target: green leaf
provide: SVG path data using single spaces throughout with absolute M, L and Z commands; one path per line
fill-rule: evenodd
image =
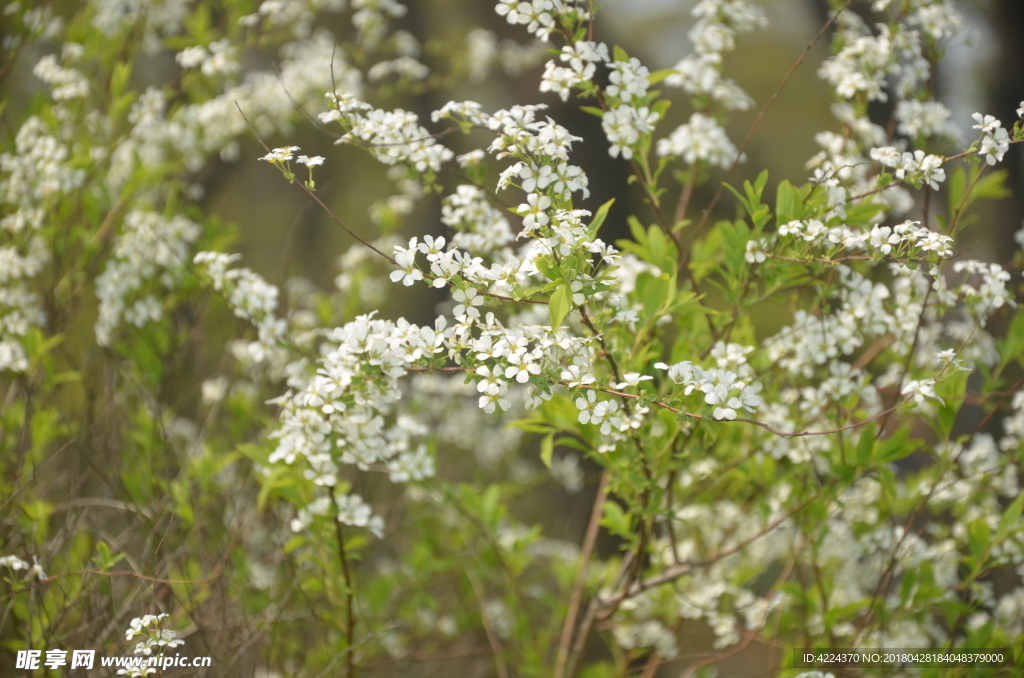
M 550 321 L 552 330 L 557 330 L 561 325 L 565 317 L 571 309 L 571 301 L 572 295 L 569 281 L 564 281 L 551 296 L 548 303 L 549 307 Z
M 665 119 L 666 114 L 672 103 L 669 99 L 663 99 L 657 101 L 651 106 L 651 110 L 658 116 L 656 120 L 660 121 Z
M 606 219 L 607 216 L 612 205 L 615 201 L 614 197 L 600 206 L 596 212 L 588 228 L 588 233 L 591 238 L 595 237 Z
M 660 313 L 674 299 L 675 287 L 675 279 L 664 273 L 657 276 L 644 272 L 637 277 L 636 286 L 636 295 L 642 306 L 640 317 L 646 322 Z
M 631 537 L 630 520 L 621 507 L 615 502 L 610 500 L 605 502 L 603 509 L 603 516 L 600 522 L 601 526 L 605 527 L 610 533 L 625 538 Z
M 628 62 L 630 58 L 624 49 L 617 45 L 613 46 L 613 55 L 614 61 L 619 62 Z
M 799 190 L 786 180 L 782 180 L 777 189 L 776 204 L 776 225 L 783 225 L 797 219 L 801 218 L 802 214 L 802 197 Z
M 951 434 L 955 421 L 960 409 L 966 390 L 967 372 L 957 371 L 936 384 L 936 392 L 943 400 L 943 404 L 939 406 L 937 416 L 938 430 L 944 439 L 948 439 Z
M 991 539 L 991 532 L 984 517 L 979 517 L 970 524 L 968 528 L 969 544 L 976 568 L 982 564 L 984 554 L 990 545 Z
M 869 464 L 874 448 L 876 432 L 876 426 L 872 423 L 862 432 L 856 450 L 856 459 L 859 466 L 865 466 Z
M 558 269 L 553 260 L 550 256 L 544 256 L 537 258 L 535 264 L 538 270 L 550 280 L 555 281 L 560 277 Z
M 542 419 L 534 418 L 532 419 L 520 419 L 511 422 L 504 427 L 506 429 L 513 428 L 517 428 L 525 432 L 530 433 L 546 434 L 551 431 L 553 427 Z
M 122 94 L 130 76 L 132 68 L 130 63 L 122 61 L 115 64 L 113 69 L 110 87 L 112 98 L 116 99 Z
M 754 212 L 754 208 L 751 203 L 732 186 L 729 184 L 723 182 L 722 186 L 732 193 L 740 202 L 749 215 Z
M 900 601 L 901 607 L 905 607 L 907 603 L 911 598 L 916 588 L 917 580 L 917 571 L 913 569 L 909 569 L 904 572 L 901 586 L 900 597 Z
M 540 457 L 545 466 L 550 469 L 553 455 L 554 445 L 554 432 L 551 432 L 542 439 Z
M 909 455 L 917 449 L 922 441 L 915 439 L 909 439 L 909 427 L 905 426 L 898 430 L 882 442 L 879 446 L 875 458 L 875 462 L 879 464 L 887 464 L 905 457 Z
M 760 198 L 767 183 L 767 181 L 769 176 L 767 168 L 760 173 L 755 181 L 754 187 L 755 187 L 757 197 Z
M 1024 353 L 1024 309 L 1020 309 L 1016 314 L 1004 339 L 999 342 L 999 352 L 1001 357 L 1000 364 L 1000 369 L 1004 368 L 1011 362 L 1016 359 L 1020 359 Z
M 665 68 L 651 73 L 648 77 L 649 84 L 653 86 L 660 82 L 670 75 L 677 72 L 674 68 Z
M 483 492 L 481 503 L 481 517 L 486 524 L 493 525 L 497 522 L 500 499 L 500 488 L 496 485 L 491 485 Z
M 1024 506 L 1024 493 L 1021 493 L 1007 509 L 1000 520 L 995 533 L 994 540 L 995 543 L 1000 542 L 1007 537 L 1009 533 L 1019 522 Z

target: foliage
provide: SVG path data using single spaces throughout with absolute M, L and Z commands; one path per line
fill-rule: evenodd
M 521 46 L 476 28 L 458 50 L 440 50 L 399 28 L 407 9 L 393 0 L 180 1 L 93 0 L 60 17 L 47 6 L 10 5 L 5 73 L 28 65 L 46 87 L 6 106 L 18 129 L 0 157 L 0 573 L 0 639 L 12 665 L 17 650 L 64 647 L 130 654 L 118 630 L 147 637 L 135 650 L 147 655 L 167 647 L 215 657 L 211 675 L 310 676 L 452 673 L 597 678 L 686 667 L 687 677 L 760 642 L 771 648 L 764 675 L 794 676 L 793 648 L 1003 648 L 1024 637 L 1024 549 L 1018 481 L 1024 426 L 1024 324 L 1011 281 L 1024 259 L 1015 252 L 1011 268 L 968 258 L 979 202 L 1007 197 L 1005 170 L 993 169 L 1024 133 L 980 112 L 967 148 L 929 77 L 964 23 L 951 1 L 911 0 L 834 5 L 831 52 L 818 73 L 833 88 L 839 131 L 820 133 L 811 178 L 730 182 L 748 147 L 729 140 L 725 122 L 755 103 L 722 69 L 739 36 L 768 24 L 754 0 L 701 0 L 693 11 L 692 54 L 662 72 L 593 37 L 602 14 L 582 0 L 497 1 L 496 13 L 542 42 Z M 287 190 L 304 192 L 354 241 L 329 292 L 298 276 L 277 286 L 230 255 L 235 233 L 203 203 L 204 182 L 218 162 L 256 163 L 241 150 L 254 137 Z M 513 75 L 546 58 L 538 89 L 600 118 L 605 139 L 582 139 L 531 103 L 489 112 L 477 101 L 450 101 L 423 123 L 415 112 L 431 95 L 481 84 L 498 65 Z M 376 236 L 335 216 L 321 171 L 359 152 L 383 164 L 398 193 L 370 209 Z M 586 469 L 600 470 L 590 518 L 580 543 L 551 536 L 527 509 L 552 479 L 571 494 L 593 483 Z M 571 160 L 583 144 L 604 144 L 646 202 L 628 215 L 630 185 L 582 210 L 591 192 L 587 172 Z M 378 311 L 382 294 L 420 285 L 445 296 L 435 320 L 422 326 Z M 406 215 L 438 194 L 443 231 L 399 237 Z M 324 131 L 323 156 L 265 142 L 294 134 L 297 125 Z M 662 128 L 673 101 L 692 112 L 674 131 Z M 903 675 L 974 675 L 962 668 L 900 669 Z M 349 15 L 341 36 L 319 25 L 340 12 Z M 707 205 L 690 205 L 702 183 L 716 189 Z M 892 100 L 892 119 L 879 122 L 873 103 Z M 695 658 L 694 633 L 715 650 Z M 631 237 L 606 242 L 619 223 Z M 274 73 L 251 66 L 272 58 Z

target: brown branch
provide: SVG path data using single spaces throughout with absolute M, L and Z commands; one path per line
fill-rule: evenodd
M 342 566 L 342 570 L 346 589 L 345 595 L 346 623 L 345 631 L 346 637 L 346 674 L 348 678 L 355 678 L 354 654 L 352 650 L 354 646 L 354 593 L 351 575 L 346 552 L 342 526 L 337 514 L 340 511 L 333 486 L 330 486 L 330 498 L 336 514 L 331 518 L 335 528 L 335 533 L 338 544 L 337 548 Z
M 212 576 L 206 579 L 198 580 L 176 579 L 163 579 L 146 575 L 131 571 L 106 571 L 91 569 L 85 569 L 73 570 L 50 576 L 46 578 L 39 580 L 40 583 L 47 583 L 59 580 L 71 575 L 87 574 L 112 577 L 117 576 L 128 576 L 159 584 L 202 584 L 209 583 L 217 579 L 222 575 L 221 568 L 217 567 L 218 571 Z
M 601 476 L 597 494 L 593 505 L 589 523 L 585 537 L 567 614 L 564 622 L 559 644 L 554 674 L 555 678 L 563 678 L 564 676 L 574 629 L 582 598 L 582 592 L 586 579 L 587 568 L 595 546 L 607 493 L 610 475 L 606 469 Z
M 495 660 L 496 672 L 500 678 L 509 678 L 508 666 L 504 656 L 503 646 L 484 609 L 485 595 L 482 584 L 475 572 L 470 567 L 463 567 L 465 573 L 480 607 L 481 621 Z

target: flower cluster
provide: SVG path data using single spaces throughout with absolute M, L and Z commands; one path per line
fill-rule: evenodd
M 583 6 L 583 0 L 498 0 L 494 10 L 512 25 L 520 24 L 526 26 L 527 30 L 541 40 L 547 41 L 551 33 L 561 25 L 569 25 L 586 20 L 590 15 Z
M 674 383 L 683 387 L 681 395 L 689 395 L 695 391 L 703 393 L 705 404 L 713 407 L 713 417 L 717 420 L 732 420 L 737 418 L 739 409 L 754 414 L 764 401 L 760 394 L 763 386 L 757 382 L 748 383 L 738 377 L 734 371 L 720 368 L 705 370 L 688 361 L 670 365 L 660 362 L 655 364 L 656 368 L 666 371 L 667 375 Z M 753 347 L 737 347 L 733 349 L 723 344 L 717 348 L 719 355 L 716 362 L 728 365 L 745 366 L 746 360 L 744 356 Z
M 626 161 L 633 157 L 634 149 L 643 137 L 648 136 L 654 131 L 654 126 L 659 118 L 658 114 L 650 111 L 645 107 L 637 108 L 623 104 L 606 112 L 602 119 L 602 127 L 610 144 L 609 155 L 617 158 L 620 154 Z
M 544 105 L 516 106 L 507 110 L 499 110 L 486 120 L 486 126 L 496 133 L 496 137 L 487 149 L 499 159 L 509 157 L 516 159 L 515 163 L 503 171 L 498 183 L 499 189 L 512 185 L 516 177 L 519 181 L 518 185 L 527 193 L 545 192 L 552 199 L 565 201 L 570 199 L 573 192 L 580 192 L 583 198 L 589 197 L 587 176 L 580 167 L 568 163 L 568 155 L 574 141 L 582 140 L 550 119 L 542 121 L 536 119 L 536 114 L 545 109 Z
M 1015 305 L 1010 292 L 1005 285 L 1011 277 L 1009 272 L 1005 271 L 999 264 L 982 262 L 974 260 L 957 261 L 954 265 L 954 273 L 966 272 L 968 276 L 977 276 L 981 277 L 981 282 L 976 288 L 966 282 L 961 286 L 960 290 L 972 312 L 981 322 L 985 321 L 998 309 L 1008 304 Z
M 926 184 L 934 190 L 938 190 L 939 184 L 945 180 L 945 171 L 942 167 L 944 159 L 939 156 L 928 154 L 921 150 L 917 150 L 913 152 L 902 152 L 891 146 L 875 148 L 870 151 L 870 157 L 879 162 L 882 166 L 894 169 L 896 178 L 916 186 Z
M 80 98 L 87 96 L 89 92 L 89 80 L 77 69 L 62 66 L 55 55 L 47 55 L 39 61 L 33 71 L 35 76 L 52 87 L 52 96 L 55 101 L 61 101 Z M 72 61 L 81 54 L 82 50 L 81 46 L 74 43 L 66 43 L 64 51 L 64 61 Z
M 51 260 L 51 253 L 43 234 L 46 211 L 59 199 L 76 191 L 86 179 L 86 172 L 71 163 L 71 150 L 40 117 L 31 116 L 21 125 L 14 142 L 14 153 L 0 153 L 0 204 L 7 206 L 6 214 L 0 219 L 0 234 L 5 244 L 0 247 L 0 371 L 24 372 L 30 366 L 23 342 L 31 330 L 43 326 L 47 318 L 31 282 Z
M 597 64 L 610 62 L 610 58 L 607 44 L 590 41 L 579 41 L 572 44 L 563 45 L 558 60 L 568 66 L 560 66 L 555 60 L 550 60 L 546 63 L 540 86 L 540 92 L 549 91 L 559 95 L 563 102 L 567 100 L 573 88 L 588 89 L 596 74 Z
M 917 221 L 909 220 L 893 226 L 872 226 L 871 231 L 858 231 L 844 225 L 827 227 L 818 219 L 790 221 L 777 229 L 778 238 L 770 238 L 748 241 L 746 259 L 752 263 L 762 263 L 769 254 L 780 254 L 785 250 L 776 246 L 785 243 L 784 238 L 793 237 L 799 243 L 798 251 L 822 251 L 836 253 L 841 251 L 858 252 L 866 251 L 876 257 L 915 259 L 919 257 L 948 258 L 952 255 L 953 238 L 933 231 L 922 226 Z
M 275 314 L 278 305 L 279 289 L 248 268 L 228 268 L 242 256 L 205 251 L 196 254 L 192 261 L 211 279 L 214 290 L 224 295 L 235 316 L 252 322 L 257 330 L 257 340 L 245 344 L 243 351 L 247 358 L 257 363 L 265 363 L 271 366 L 271 371 L 278 374 L 288 369 L 284 364 L 289 357 L 281 345 L 287 340 L 287 322 Z
M 767 26 L 767 19 L 762 8 L 746 0 L 703 0 L 694 7 L 691 14 L 698 18 L 688 35 L 695 51 L 677 63 L 665 80 L 665 84 L 681 88 L 694 97 L 704 98 L 726 110 L 747 110 L 753 103 L 749 96 L 732 80 L 722 77 L 721 71 L 724 53 L 731 51 L 735 48 L 737 34 Z
M 463 184 L 458 186 L 455 192 L 445 198 L 442 205 L 441 222 L 456 231 L 451 240 L 454 246 L 474 254 L 487 255 L 508 245 L 514 240 L 509 221 L 501 211 L 491 205 L 484 190 L 472 185 Z
M 418 118 L 416 114 L 399 109 L 388 111 L 377 109 L 349 94 L 336 95 L 331 91 L 327 95 L 331 109 L 319 115 L 323 123 L 338 122 L 345 132 L 340 142 L 363 144 L 379 162 L 388 165 L 402 164 L 419 174 L 440 172 L 442 164 L 452 159 L 454 154 L 435 139 L 430 132 L 418 124 Z
M 33 577 L 41 580 L 47 578 L 47 574 L 34 556 L 32 565 L 15 555 L 9 555 L 0 557 L 0 567 L 8 568 L 13 574 L 23 570 L 26 572 L 25 577 L 27 579 Z
M 163 655 L 165 649 L 171 649 L 183 645 L 184 641 L 177 638 L 176 630 L 162 628 L 162 621 L 170 616 L 165 613 L 155 615 L 145 615 L 131 620 L 129 628 L 125 633 L 126 640 L 130 641 L 137 636 L 143 636 L 144 640 L 137 643 L 133 652 L 148 657 L 154 656 L 154 650 L 158 657 Z M 158 673 L 159 664 L 149 665 L 145 663 L 139 666 L 119 669 L 116 675 L 126 675 L 132 678 L 140 678 Z
M 736 148 L 728 138 L 725 131 L 713 117 L 700 113 L 693 113 L 688 123 L 679 126 L 668 138 L 659 140 L 657 144 L 657 151 L 660 156 L 673 156 L 682 158 L 688 165 L 700 163 L 727 168 L 739 159 L 743 160 L 746 156 L 739 155 Z
M 981 131 L 981 141 L 979 149 L 979 154 L 983 155 L 990 166 L 1002 161 L 1005 154 L 1009 148 L 1009 134 L 1000 121 L 992 116 L 975 112 L 972 117 L 978 123 L 972 127 Z
M 211 43 L 207 48 L 200 46 L 189 47 L 176 54 L 176 60 L 183 69 L 190 69 L 199 68 L 202 74 L 208 77 L 221 75 L 228 76 L 236 74 L 240 68 L 236 48 L 230 44 L 226 38 Z
M 189 246 L 200 236 L 201 226 L 179 214 L 169 219 L 154 212 L 136 210 L 125 216 L 123 231 L 116 242 L 106 268 L 96 281 L 96 295 L 99 301 L 99 313 L 94 329 L 97 341 L 102 346 L 110 346 L 115 331 L 122 321 L 139 328 L 162 318 L 164 306 L 159 297 L 170 290 L 180 278 L 189 259 Z M 159 281 L 161 288 L 152 289 L 152 283 Z

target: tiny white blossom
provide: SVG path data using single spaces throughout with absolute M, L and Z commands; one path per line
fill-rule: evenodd
M 259 159 L 261 160 L 269 162 L 273 164 L 282 163 L 293 159 L 293 153 L 299 150 L 299 147 L 295 146 L 277 147 Z
M 633 372 L 629 372 L 623 375 L 624 381 L 616 385 L 615 388 L 620 390 L 629 387 L 638 387 L 641 381 L 652 380 L 652 376 L 641 375 L 640 373 Z
M 925 380 L 913 380 L 904 385 L 901 394 L 906 395 L 910 394 L 918 405 L 922 405 L 926 399 L 932 399 L 937 400 L 940 404 L 944 404 L 943 399 L 937 395 L 934 389 L 935 379 L 927 379 Z

